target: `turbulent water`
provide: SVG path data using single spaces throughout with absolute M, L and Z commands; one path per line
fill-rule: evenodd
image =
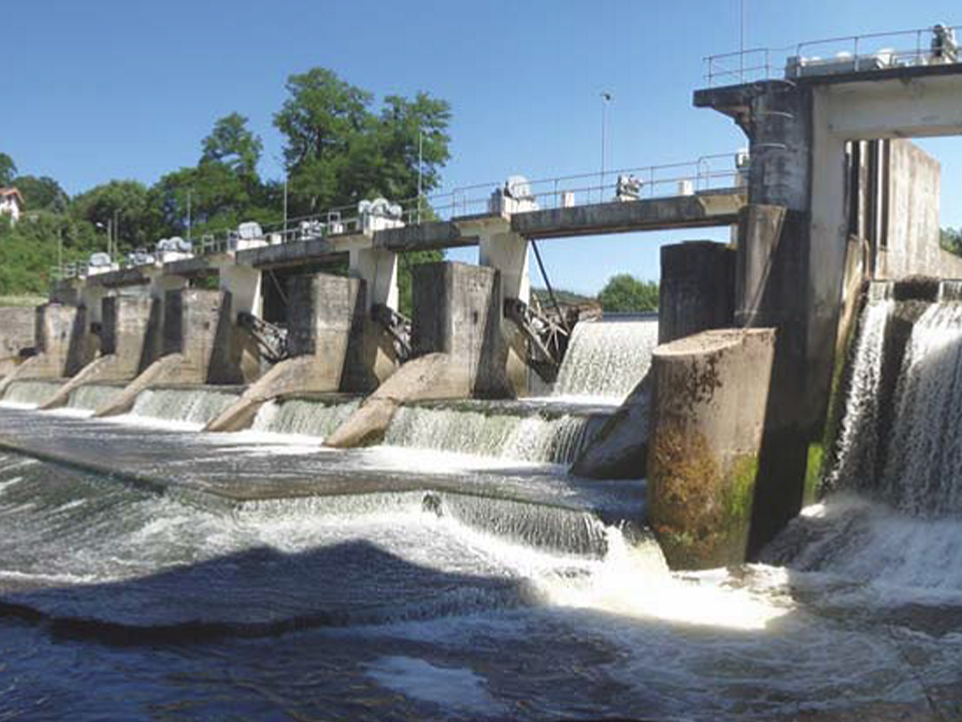
M 865 308 L 856 340 L 831 496 L 799 517 L 765 552 L 764 563 L 698 573 L 671 573 L 644 527 L 644 483 L 577 480 L 555 463 L 572 457 L 602 417 L 585 409 L 523 403 L 422 404 L 399 412 L 382 447 L 348 451 L 324 450 L 319 442 L 357 403 L 346 399 L 288 399 L 262 407 L 254 430 L 233 435 L 135 427 L 136 415 L 115 423 L 0 408 L 0 437 L 32 442 L 45 452 L 112 465 L 110 479 L 0 451 L 0 720 L 436 720 L 574 720 L 933 721 L 962 719 L 962 509 L 956 506 L 962 468 L 956 455 L 961 315 L 948 298 L 915 315 L 902 356 L 890 352 L 898 302 L 879 292 Z M 171 403 L 167 419 L 211 414 L 210 389 L 181 391 L 178 402 L 140 396 L 141 414 Z M 186 408 L 203 398 L 206 412 Z M 142 479 L 165 478 L 160 488 Z
M 919 302 L 900 305 L 884 294 L 884 286 L 875 291 L 861 318 L 838 447 L 837 459 L 828 479 L 835 488 L 864 490 L 912 514 L 944 515 L 962 513 L 962 303 L 958 294 L 951 291 L 918 311 Z M 895 332 L 896 317 L 900 326 L 910 325 L 910 331 Z M 886 374 L 892 379 L 887 385 Z
M 0 403 L 26 408 L 34 408 L 41 405 L 51 398 L 66 381 L 65 379 L 45 379 L 43 380 L 30 380 L 14 381 L 6 388 Z
M 355 411 L 359 404 L 358 400 L 331 399 L 327 400 L 294 398 L 280 401 L 271 401 L 260 409 L 253 424 L 253 430 L 261 432 L 268 432 L 280 434 L 323 438 L 329 435 Z
M 391 423 L 384 440 L 385 445 L 473 454 L 520 461 L 565 464 L 572 463 L 587 443 L 598 433 L 606 418 L 601 416 L 563 414 L 552 418 L 546 418 L 537 410 L 507 412 L 497 410 L 474 410 L 441 405 L 437 406 L 413 406 L 400 409 Z
M 553 391 L 555 396 L 588 398 L 593 400 L 620 403 L 642 379 L 650 366 L 652 353 L 657 344 L 658 323 L 655 317 L 641 321 L 589 322 L 576 325 Z
M 239 391 L 214 387 L 182 388 L 169 387 L 145 390 L 138 395 L 129 416 L 137 418 L 173 422 L 187 428 L 202 428 L 233 404 L 239 397 Z
M 70 394 L 67 405 L 68 408 L 86 411 L 94 411 L 112 401 L 123 389 L 123 385 L 93 384 L 86 384 L 74 389 Z

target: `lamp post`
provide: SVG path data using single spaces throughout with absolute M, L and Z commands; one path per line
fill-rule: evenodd
M 608 105 L 613 99 L 613 95 L 606 91 L 601 93 L 602 105 L 601 142 L 601 170 L 599 194 L 599 201 L 603 203 L 606 169 L 606 139 L 607 109 Z

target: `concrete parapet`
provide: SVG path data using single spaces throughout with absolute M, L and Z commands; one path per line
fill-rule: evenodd
M 691 241 L 661 247 L 661 279 L 659 291 L 659 343 L 667 343 L 701 331 L 732 326 L 734 317 L 735 285 L 735 250 L 725 244 L 709 241 Z
M 774 352 L 775 332 L 771 329 L 711 330 L 658 347 L 652 362 L 653 387 L 648 460 L 648 519 L 672 568 L 707 568 L 745 562 L 755 489 L 755 483 Z
M 446 354 L 466 369 L 470 380 L 469 394 L 481 398 L 496 398 L 512 396 L 506 377 L 508 349 L 502 337 L 501 328 L 503 313 L 500 302 L 500 274 L 494 269 L 451 262 L 420 264 L 414 269 L 413 286 L 414 309 L 412 343 L 416 356 L 432 353 Z

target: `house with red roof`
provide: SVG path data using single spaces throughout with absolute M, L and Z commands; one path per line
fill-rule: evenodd
M 16 188 L 0 188 L 0 216 L 5 215 L 9 215 L 14 223 L 18 220 L 24 208 L 24 201 L 20 191 Z

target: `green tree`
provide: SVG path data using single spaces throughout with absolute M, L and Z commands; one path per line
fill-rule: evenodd
M 85 260 L 93 250 L 102 250 L 102 243 L 88 222 L 73 220 L 63 215 L 41 211 L 12 226 L 0 223 L 0 295 L 42 294 L 46 292 L 52 268 L 58 264 L 61 242 L 64 263 Z
M 613 312 L 640 312 L 653 311 L 658 308 L 658 300 L 659 288 L 657 282 L 639 280 L 629 274 L 618 274 L 611 277 L 597 297 L 604 311 Z
M 69 198 L 56 180 L 46 176 L 39 177 L 28 175 L 15 177 L 12 183 L 22 194 L 26 208 L 30 210 L 48 210 L 58 213 L 66 212 L 69 202 Z
M 12 158 L 8 155 L 4 153 L 0 153 L 0 187 L 7 187 L 11 185 L 13 180 L 17 174 L 17 167 Z
M 105 228 L 116 220 L 118 225 L 114 235 L 118 240 L 118 249 L 122 252 L 139 247 L 151 247 L 156 239 L 159 215 L 152 202 L 152 195 L 141 182 L 130 180 L 114 180 L 95 187 L 76 197 L 71 205 L 71 213 L 74 218 Z
M 289 97 L 274 118 L 274 124 L 285 137 L 284 156 L 289 177 L 293 205 L 296 213 L 316 213 L 328 208 L 353 205 L 361 200 L 381 195 L 395 202 L 412 198 L 417 193 L 419 137 L 421 142 L 423 188 L 426 193 L 438 186 L 440 169 L 449 158 L 447 127 L 451 116 L 449 103 L 419 92 L 413 101 L 397 96 L 387 96 L 379 113 L 372 111 L 373 95 L 340 79 L 330 70 L 315 68 L 306 73 L 289 77 L 287 87 Z
M 239 176 L 256 177 L 258 165 L 263 148 L 262 140 L 247 128 L 248 118 L 234 112 L 217 120 L 211 133 L 202 141 L 202 153 L 200 164 L 221 163 Z
M 953 229 L 948 227 L 940 229 L 940 244 L 943 249 L 952 253 L 962 256 L 962 229 Z

